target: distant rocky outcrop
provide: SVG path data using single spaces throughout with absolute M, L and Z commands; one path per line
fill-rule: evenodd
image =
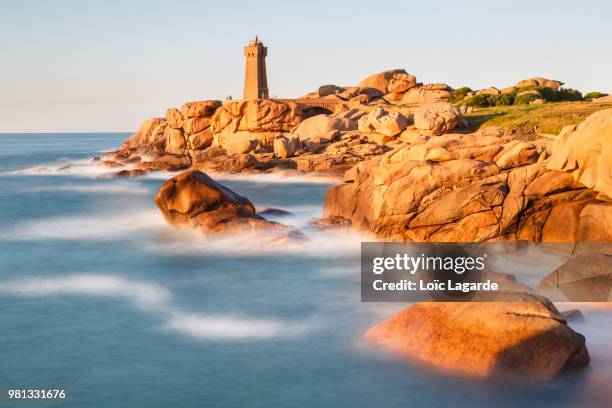
M 488 88 L 476 91 L 475 94 L 478 95 L 484 94 L 485 95 L 498 95 L 501 93 L 500 90 L 494 87 L 490 87 Z
M 417 106 L 448 100 L 451 94 L 451 88 L 445 84 L 426 84 L 418 83 L 416 77 L 408 73 L 403 69 L 395 69 L 374 74 L 361 81 L 356 87 L 342 87 L 334 85 L 325 85 L 320 87 L 318 91 L 307 94 L 305 98 L 329 98 L 352 103 L 354 108 L 356 104 L 375 104 L 383 106 L 387 104 Z
M 383 92 L 375 88 L 370 87 L 350 86 L 324 85 L 319 87 L 317 91 L 306 94 L 303 98 L 308 99 L 328 99 L 343 102 L 348 102 L 358 104 L 367 104 L 373 101 L 379 100 L 383 96 Z
M 525 379 L 548 380 L 567 370 L 585 366 L 590 360 L 583 336 L 570 328 L 565 319 L 550 301 L 533 293 L 513 291 L 501 295 L 504 301 L 494 302 L 464 302 L 446 303 L 440 302 L 418 303 L 400 312 L 370 329 L 365 336 L 368 342 L 418 362 L 450 373 L 479 377 L 503 376 L 512 375 Z
M 547 169 L 547 161 L 550 154 L 550 141 L 546 139 L 529 142 L 512 140 L 499 130 L 491 128 L 476 133 L 433 136 L 413 135 L 412 140 L 398 146 L 384 155 L 359 164 L 344 175 L 345 184 L 332 188 L 327 194 L 324 211 L 326 217 L 343 217 L 356 229 L 373 232 L 378 238 L 405 241 L 475 242 L 497 240 L 520 240 L 554 242 L 612 242 L 612 231 L 607 223 L 597 221 L 612 218 L 612 202 L 578 181 L 569 173 Z M 596 162 L 597 156 L 592 154 L 586 166 Z M 601 157 L 609 163 L 610 157 Z M 582 164 L 577 170 L 586 168 Z
M 535 77 L 517 82 L 514 87 L 518 88 L 530 86 L 541 87 L 549 88 L 554 90 L 558 90 L 564 83 L 556 80 L 552 80 L 540 77 Z
M 358 120 L 369 111 L 343 106 L 335 114 L 320 114 L 306 119 L 297 105 L 273 100 L 256 100 L 224 103 L 221 107 L 216 102 L 206 101 L 185 104 L 182 110 L 169 109 L 166 117 L 146 120 L 139 131 L 126 140 L 118 151 L 107 153 L 100 165 L 118 167 L 117 176 L 135 176 L 156 170 L 176 171 L 190 168 L 208 171 L 230 172 L 293 171 L 331 173 L 340 174 L 357 163 L 388 150 L 383 141 L 371 134 L 358 132 Z M 182 126 L 179 130 L 171 126 Z M 188 121 L 198 119 L 197 123 Z M 135 168 L 139 172 L 131 172 Z
M 116 167 L 115 176 L 138 176 L 150 171 L 180 171 L 188 168 L 220 172 L 258 172 L 281 171 L 316 172 L 331 174 L 341 174 L 357 164 L 405 144 L 412 146 L 426 143 L 431 136 L 438 136 L 460 129 L 465 122 L 461 114 L 470 112 L 473 108 L 464 106 L 458 108 L 448 103 L 452 88 L 445 84 L 424 84 L 417 82 L 417 78 L 400 68 L 370 75 L 356 86 L 326 85 L 298 100 L 273 99 L 229 101 L 205 100 L 185 103 L 182 107 L 168 109 L 164 117 L 145 120 L 138 131 L 128 138 L 117 151 L 107 153 L 99 166 Z M 599 170 L 596 182 L 592 170 L 585 170 L 577 180 L 605 194 L 605 173 Z M 527 85 L 557 89 L 561 82 L 537 78 L 518 82 L 523 87 Z M 577 175 L 576 170 L 569 170 L 570 162 L 560 165 L 563 148 L 559 147 L 553 161 L 557 169 Z M 513 87 L 501 90 L 491 87 L 476 93 L 496 95 L 519 88 Z M 586 162 L 582 168 L 591 169 L 597 167 Z M 567 133 L 562 139 L 571 144 Z M 461 95 L 470 96 L 475 93 L 466 91 Z M 601 155 L 608 153 L 604 146 Z
M 450 96 L 451 88 L 445 84 L 429 84 L 425 85 L 418 83 L 415 76 L 407 73 L 404 69 L 396 69 L 374 74 L 363 80 L 359 85 L 361 87 L 370 87 L 380 90 L 384 95 L 384 100 L 391 104 L 404 105 L 424 105 L 447 100 Z
M 408 91 L 402 94 L 401 99 L 395 99 L 398 95 L 389 94 L 387 98 L 389 100 L 393 103 L 401 105 L 404 104 L 415 106 L 421 106 L 434 103 L 447 101 L 450 97 L 451 93 L 451 87 L 445 84 L 428 84 L 424 85 L 419 85 L 409 89 Z
M 531 101 L 530 104 L 541 104 L 547 102 L 546 99 L 541 98 L 541 93 L 533 88 L 547 88 L 553 91 L 559 91 L 561 87 L 564 83 L 559 81 L 538 77 L 518 81 L 515 85 L 499 89 L 493 86 L 487 88 L 474 91 L 469 90 L 469 88 L 461 88 L 466 89 L 470 91 L 461 93 L 459 99 L 455 99 L 455 103 L 462 99 L 469 98 L 475 95 L 484 95 L 499 96 L 513 93 L 518 95 L 527 95 L 527 93 L 522 93 L 521 91 L 530 93 L 537 97 L 537 102 Z
M 374 88 L 378 90 L 383 94 L 387 94 L 391 92 L 404 92 L 417 85 L 416 77 L 407 73 L 404 69 L 395 69 L 374 74 L 361 81 L 357 86 L 364 88 Z
M 357 86 L 324 85 L 301 99 L 333 100 L 334 113 L 320 115 L 328 108 L 317 108 L 317 101 L 305 113 L 299 104 L 286 100 L 271 99 L 231 101 L 204 100 L 185 103 L 181 108 L 169 108 L 164 117 L 145 120 L 138 131 L 128 138 L 117 151 L 108 153 L 104 158 L 107 166 L 111 163 L 117 167 L 116 176 L 136 176 L 155 170 L 178 171 L 190 168 L 228 172 L 287 170 L 310 172 L 341 173 L 359 162 L 382 153 L 400 138 L 400 133 L 412 125 L 412 107 L 447 100 L 451 89 L 445 84 L 419 84 L 414 76 L 400 68 L 371 75 Z
M 204 173 L 199 171 L 187 171 L 169 180 L 162 185 L 155 198 L 156 203 L 167 221 L 172 224 L 187 226 L 194 228 L 207 236 L 232 233 L 270 232 L 294 238 L 302 235 L 292 228 L 276 222 L 269 221 L 257 214 L 253 205 L 248 199 L 219 184 Z

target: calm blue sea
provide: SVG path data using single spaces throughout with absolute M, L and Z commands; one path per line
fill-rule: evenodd
M 166 226 L 152 199 L 168 174 L 132 179 L 111 179 L 89 159 L 119 145 L 126 134 L 0 134 L 0 391 L 0 406 L 87 407 L 595 407 L 609 406 L 612 393 L 612 320 L 609 313 L 586 309 L 586 323 L 573 325 L 586 335 L 593 360 L 590 369 L 542 385 L 513 381 L 479 381 L 450 377 L 404 362 L 359 343 L 360 335 L 369 327 L 394 313 L 402 304 L 360 304 L 359 275 L 359 235 L 309 232 L 311 239 L 300 245 L 280 244 L 252 237 L 206 242 L 194 233 Z M 278 207 L 295 214 L 281 221 L 304 227 L 309 217 L 320 215 L 323 196 L 330 183 L 323 180 L 283 179 L 277 176 L 223 178 L 222 183 L 251 199 L 257 207 Z M 65 389 L 69 399 L 61 402 L 16 402 L 5 399 L 8 388 Z

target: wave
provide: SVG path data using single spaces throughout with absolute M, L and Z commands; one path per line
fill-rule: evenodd
M 99 166 L 90 159 L 81 159 L 75 160 L 65 159 L 61 159 L 56 162 L 50 163 L 43 163 L 39 165 L 8 172 L 8 175 L 43 176 L 47 176 L 51 175 L 58 176 L 73 176 L 95 178 L 109 175 L 118 171 L 118 169 Z
M 138 306 L 145 308 L 163 307 L 169 300 L 171 296 L 170 292 L 160 285 L 130 280 L 115 276 L 96 274 L 80 274 L 51 278 L 32 278 L 6 282 L 0 285 L 0 293 L 29 297 L 41 297 L 55 295 L 83 295 L 105 297 L 116 297 L 128 299 Z
M 83 216 L 55 217 L 29 221 L 14 225 L 9 231 L 0 231 L 0 239 L 14 241 L 25 241 L 46 239 L 69 240 L 112 240 L 129 233 L 146 230 L 165 228 L 167 225 L 158 210 L 145 209 L 119 214 L 99 214 L 95 216 Z
M 162 215 L 156 208 L 131 208 L 117 212 L 96 213 L 89 215 L 59 216 L 25 221 L 0 230 L 0 240 L 10 241 L 57 240 L 107 241 L 123 238 L 132 233 L 144 232 L 164 232 L 151 240 L 137 241 L 146 250 L 177 255 L 205 256 L 209 255 L 238 257 L 243 256 L 289 254 L 317 257 L 354 256 L 359 255 L 360 243 L 369 238 L 353 231 L 343 230 L 320 231 L 308 225 L 312 215 L 316 215 L 314 206 L 301 208 L 302 214 L 295 208 L 287 207 L 294 215 L 281 220 L 294 226 L 305 233 L 305 239 L 287 239 L 275 231 L 227 235 L 216 237 L 206 237 L 197 231 L 189 228 L 180 228 L 167 224 Z M 100 192 L 109 191 L 120 192 L 134 188 L 134 192 L 147 191 L 145 186 L 134 186 L 126 183 L 95 186 L 62 186 L 58 188 L 68 190 L 73 188 Z M 41 187 L 51 190 L 55 187 Z
M 77 274 L 50 278 L 26 278 L 0 283 L 0 295 L 27 297 L 40 297 L 65 295 L 119 298 L 131 303 L 140 310 L 157 314 L 165 321 L 161 328 L 202 340 L 226 340 L 263 339 L 295 336 L 309 333 L 321 324 L 311 319 L 293 322 L 283 319 L 253 317 L 234 314 L 209 314 L 189 311 L 172 305 L 172 293 L 164 287 L 156 283 L 133 280 L 117 276 L 101 274 Z
M 226 173 L 204 170 L 204 172 L 216 181 L 244 181 L 252 183 L 275 184 L 323 184 L 334 185 L 342 183 L 342 179 L 337 176 L 330 176 L 307 174 L 308 173 L 301 174 L 280 172 L 264 173 L 251 173 L 247 174 L 237 173 Z M 182 172 L 158 171 L 148 173 L 143 177 L 151 179 L 166 180 L 172 178 Z
M 307 333 L 317 325 L 313 322 L 308 321 L 293 323 L 277 319 L 248 318 L 234 315 L 210 315 L 190 313 L 182 313 L 172 312 L 170 316 L 170 320 L 164 328 L 180 332 L 195 338 L 206 339 L 263 339 L 267 338 L 295 336 Z
M 175 229 L 172 234 L 168 234 L 169 239 L 149 243 L 145 249 L 156 252 L 164 252 L 174 255 L 185 255 L 203 257 L 210 255 L 217 256 L 226 256 L 236 258 L 245 257 L 287 255 L 317 257 L 354 257 L 360 254 L 360 244 L 367 238 L 352 231 L 305 231 L 306 239 L 284 239 L 275 233 L 260 232 L 253 234 L 240 234 L 228 236 L 212 237 L 205 237 L 192 230 L 186 229 Z

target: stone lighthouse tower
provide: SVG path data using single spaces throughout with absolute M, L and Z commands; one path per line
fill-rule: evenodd
M 259 40 L 257 35 L 254 40 L 244 47 L 244 54 L 246 58 L 246 65 L 244 89 L 244 99 L 266 99 L 269 97 L 268 90 L 265 60 L 267 53 L 267 48 Z

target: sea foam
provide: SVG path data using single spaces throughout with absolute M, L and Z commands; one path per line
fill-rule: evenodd
M 154 209 L 144 209 L 116 214 L 98 214 L 94 216 L 75 216 L 53 217 L 23 222 L 15 225 L 4 231 L 0 231 L 0 240 L 23 241 L 48 239 L 63 240 L 88 240 L 92 241 L 103 240 L 113 240 L 125 235 L 143 230 L 149 230 L 169 228 L 158 211 Z
M 268 317 L 255 317 L 236 314 L 210 314 L 190 311 L 174 305 L 172 301 L 173 295 L 168 289 L 159 284 L 103 274 L 78 274 L 47 278 L 27 278 L 4 282 L 0 282 L 0 295 L 27 297 L 66 296 L 87 296 L 113 298 L 119 298 L 132 304 L 139 310 L 159 315 L 164 321 L 162 329 L 202 340 L 226 340 L 261 339 L 296 336 L 310 332 L 321 324 L 313 319 L 292 321 Z

